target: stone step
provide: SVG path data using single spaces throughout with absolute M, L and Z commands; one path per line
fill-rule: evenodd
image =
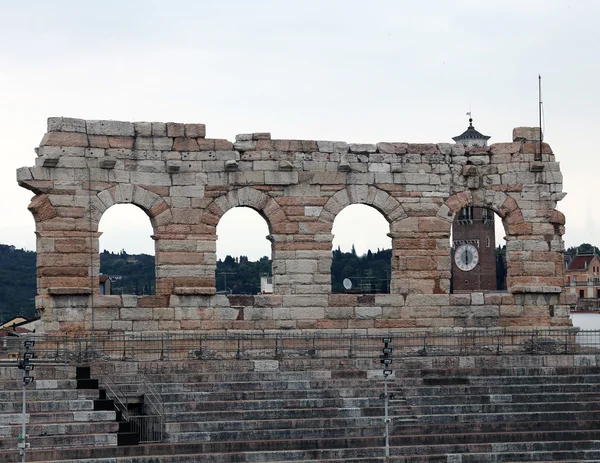
M 330 429 L 344 427 L 373 427 L 380 426 L 383 428 L 381 417 L 377 417 L 323 418 L 319 417 L 300 419 L 289 419 L 285 416 L 282 416 L 277 419 L 265 420 L 223 421 L 204 421 L 170 422 L 166 423 L 166 432 L 174 434 L 181 432 L 185 433 L 200 432 L 221 432 L 225 431 L 236 432 L 270 429 L 268 430 L 285 429 L 307 429 L 321 428 Z M 414 418 L 405 418 L 405 423 L 409 421 L 413 423 L 418 424 Z
M 165 413 L 165 418 L 166 422 L 211 421 L 263 420 L 278 419 L 282 416 L 282 409 L 270 409 L 268 410 L 223 410 L 218 412 L 212 411 L 197 412 Z M 310 408 L 294 409 L 290 408 L 285 410 L 285 417 L 291 419 L 302 419 L 319 417 L 324 418 L 370 417 L 381 417 L 384 413 L 383 405 L 378 407 L 327 408 L 314 409 Z
M 520 394 L 509 394 L 505 395 L 501 394 L 469 395 L 441 396 L 405 396 L 406 402 L 412 406 L 429 406 L 446 405 L 454 403 L 459 404 L 479 404 L 502 403 L 545 403 L 558 402 L 562 403 L 571 402 L 594 402 L 600 400 L 600 391 L 598 392 L 572 393 Z
M 569 402 L 565 403 L 557 403 L 541 404 L 537 403 L 525 404 L 514 404 L 470 405 L 453 405 L 434 407 L 413 407 L 412 410 L 416 417 L 427 422 L 454 422 L 501 421 L 525 420 L 530 421 L 554 419 L 576 419 L 595 420 L 600 419 L 600 403 L 595 402 L 589 403 Z
M 383 402 L 379 397 L 367 398 L 360 397 L 344 398 L 326 398 L 304 399 L 279 399 L 275 397 L 269 400 L 221 401 L 193 402 L 167 403 L 164 404 L 165 413 L 178 413 L 202 411 L 239 410 L 249 411 L 256 410 L 281 410 L 291 408 L 296 409 L 309 408 L 307 409 L 322 408 L 351 408 L 381 406 Z
M 152 444 L 130 447 L 78 448 L 74 449 L 34 450 L 28 452 L 28 461 L 40 461 L 58 463 L 77 461 L 84 463 L 136 463 L 199 462 L 216 463 L 243 462 L 264 463 L 268 462 L 327 461 L 368 461 L 373 458 L 383 460 L 383 439 L 371 446 L 347 448 L 349 444 L 366 443 L 370 440 L 341 439 L 341 440 L 313 441 L 314 448 L 300 449 L 257 449 L 256 442 L 232 442 L 226 452 L 215 452 L 210 449 L 215 447 L 210 443 Z M 445 462 L 453 460 L 447 459 L 449 455 L 462 454 L 463 458 L 472 454 L 477 456 L 468 463 L 479 463 L 512 460 L 494 460 L 500 455 L 512 456 L 514 462 L 529 461 L 538 461 L 533 459 L 525 459 L 538 454 L 550 461 L 572 461 L 580 459 L 587 461 L 599 461 L 599 443 L 593 440 L 571 441 L 558 441 L 538 442 L 533 441 L 513 443 L 491 444 L 465 444 L 437 446 L 391 447 L 391 461 L 408 463 Z M 0 452 L 0 463 L 8 463 L 16 453 Z M 264 442 L 266 447 L 273 447 L 278 441 Z M 322 445 L 336 443 L 337 448 L 324 447 Z
M 166 393 L 162 395 L 165 403 L 186 402 L 195 402 L 218 401 L 228 400 L 232 401 L 245 400 L 263 400 L 276 397 L 280 399 L 294 398 L 299 399 L 324 398 L 341 398 L 364 397 L 379 397 L 383 390 L 382 388 L 364 389 L 345 388 L 337 389 L 314 389 L 290 390 L 292 389 L 262 391 L 262 390 L 219 392 L 198 391 L 192 392 Z
M 98 390 L 90 389 L 61 389 L 28 389 L 26 393 L 26 399 L 28 403 L 31 401 L 38 401 L 57 400 L 61 401 L 68 400 L 91 399 L 92 400 L 98 398 L 99 394 Z M 4 390 L 0 392 L 0 402 L 9 402 L 22 401 L 22 390 L 18 391 L 8 391 Z
M 268 428 L 264 425 L 254 426 L 252 421 L 241 423 L 225 428 L 212 429 L 199 432 L 185 432 L 168 428 L 168 442 L 192 442 L 213 441 L 294 439 L 301 438 L 318 438 L 377 436 L 382 435 L 384 427 L 382 419 L 377 419 L 361 426 L 340 426 L 339 419 L 336 426 L 323 426 L 307 427 L 306 423 L 290 428 Z M 426 436 L 428 433 L 454 435 L 476 432 L 491 434 L 504 432 L 506 428 L 505 423 L 494 423 L 483 425 L 468 425 L 462 424 L 442 426 L 420 426 L 412 420 L 408 419 L 403 422 L 404 428 L 400 427 L 398 422 L 394 420 L 390 431 L 393 436 L 416 437 Z M 525 422 L 513 424 L 510 428 L 513 433 L 518 431 L 529 432 L 554 431 L 558 429 L 565 431 L 582 431 L 600 428 L 600 423 L 587 421 L 562 422 L 558 421 L 544 421 L 540 422 Z M 426 440 L 422 440 L 420 445 L 426 445 Z
M 78 399 L 80 400 L 69 400 L 65 401 L 57 400 L 42 400 L 26 401 L 26 409 L 27 413 L 66 411 L 73 411 L 94 410 L 94 400 Z M 0 402 L 0 413 L 19 413 L 22 409 L 22 402 Z
M 227 442 L 239 440 L 260 440 L 264 441 L 290 439 L 317 439 L 367 437 L 381 437 L 384 429 L 381 419 L 378 426 L 373 426 L 325 428 L 272 429 L 229 431 L 189 432 L 184 432 L 172 433 L 167 436 L 167 442 Z
M 183 453 L 178 450 L 183 444 L 168 445 L 160 444 L 160 448 L 154 445 L 143 446 L 149 449 L 147 455 L 127 456 L 107 456 L 112 453 L 119 455 L 132 453 L 133 447 L 117 448 L 108 449 L 105 457 L 85 459 L 81 458 L 74 458 L 70 455 L 63 456 L 64 459 L 52 459 L 40 460 L 36 453 L 30 460 L 31 453 L 28 451 L 28 461 L 44 461 L 48 463 L 63 463 L 77 461 L 83 463 L 228 463 L 237 462 L 270 463 L 284 462 L 295 463 L 303 462 L 342 463 L 381 463 L 384 452 L 383 447 L 347 449 L 329 449 L 268 451 L 257 453 L 253 452 L 227 453 Z M 0 463 L 8 463 L 9 460 L 3 460 L 0 452 Z M 155 453 L 165 451 L 166 448 L 170 451 L 165 453 Z M 65 452 L 56 452 L 57 455 Z M 84 452 L 76 452 L 80 454 Z
M 37 390 L 58 389 L 62 390 L 69 389 L 76 389 L 77 380 L 73 379 L 36 379 L 33 383 L 27 386 L 27 392 Z M 22 391 L 23 387 L 23 383 L 22 379 L 8 380 L 0 381 L 0 391 Z M 44 377 L 38 376 L 37 370 L 35 370 L 34 377 L 42 378 Z
M 515 385 L 495 385 L 481 386 L 477 385 L 473 386 L 469 385 L 407 387 L 403 388 L 406 396 L 451 395 L 473 395 L 502 394 L 555 393 L 589 393 L 598 392 L 597 385 L 592 383 L 586 384 L 554 384 L 545 384 L 533 385 L 529 384 Z
M 600 430 L 596 429 L 586 429 L 584 430 L 576 430 L 520 431 L 516 432 L 508 431 L 487 433 L 489 432 L 482 432 L 438 434 L 405 435 L 392 435 L 390 439 L 392 445 L 399 447 L 402 446 L 411 449 L 421 446 L 427 446 L 461 444 L 485 444 L 491 442 L 497 443 L 520 442 L 534 442 L 559 441 L 596 440 L 600 439 Z
M 103 433 L 110 433 L 117 432 L 119 427 L 119 423 L 115 421 L 103 421 L 99 422 L 58 423 L 27 425 L 27 433 L 31 436 L 40 436 L 45 435 L 49 436 L 58 435 L 86 434 Z M 17 437 L 21 434 L 22 428 L 20 424 L 14 425 L 0 426 L 0 437 L 4 438 Z
M 46 412 L 28 413 L 29 420 L 28 423 L 33 424 L 58 423 L 85 422 L 112 421 L 116 419 L 116 411 L 89 411 L 70 411 Z M 11 414 L 5 413 L 0 415 L 0 425 L 12 425 L 22 423 L 22 415 L 18 413 Z
M 201 373 L 195 372 L 157 375 L 155 374 L 146 376 L 152 383 L 171 382 L 244 382 L 267 381 L 301 381 L 330 379 L 336 375 L 330 371 L 278 371 L 256 372 L 213 372 Z M 360 374 L 355 373 L 354 377 L 362 377 L 366 380 L 366 373 Z M 125 381 L 119 380 L 119 382 L 127 382 Z
M 574 431 L 583 430 L 596 430 L 600 429 L 600 424 L 596 421 L 584 420 L 560 421 L 562 420 L 550 421 L 516 421 L 512 422 L 508 425 L 504 422 L 472 423 L 440 424 L 435 424 L 427 425 L 408 420 L 403 422 L 397 422 L 394 420 L 391 427 L 391 434 L 396 435 L 425 435 L 429 433 L 434 434 L 448 434 L 461 435 L 465 433 L 470 433 L 475 431 L 489 434 L 506 432 L 507 428 L 512 432 L 521 431 L 527 432 L 540 431 L 554 431 L 558 429 Z
M 167 393 L 196 392 L 218 392 L 264 390 L 296 390 L 325 389 L 329 388 L 338 389 L 372 389 L 383 388 L 384 384 L 381 379 L 371 379 L 367 380 L 357 379 L 340 380 L 332 379 L 328 380 L 269 381 L 202 382 L 181 382 L 153 383 L 155 389 L 160 392 Z M 469 384 L 405 386 L 399 381 L 390 381 L 387 386 L 406 391 L 406 395 L 414 396 L 425 395 L 450 395 L 467 394 L 471 395 L 492 394 L 513 394 L 535 392 L 539 393 L 594 392 L 596 383 L 572 383 L 561 384 L 555 381 L 541 384 L 495 384 L 473 385 Z
M 34 436 L 30 435 L 28 441 L 33 449 L 49 449 L 88 446 L 94 447 L 113 446 L 117 446 L 117 434 L 116 431 L 114 433 L 72 434 L 67 434 L 51 436 Z M 0 449 L 10 449 L 17 448 L 17 438 L 7 438 L 0 441 Z

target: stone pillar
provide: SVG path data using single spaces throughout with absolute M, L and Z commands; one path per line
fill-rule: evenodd
M 272 243 L 273 271 L 273 290 L 275 294 L 325 294 L 330 292 L 331 286 L 330 274 L 331 262 L 331 234 L 324 234 L 302 237 L 287 235 L 272 234 L 267 237 Z
M 442 294 L 449 293 L 451 269 L 450 254 L 450 223 L 439 218 L 421 217 L 409 217 L 393 223 L 392 228 L 396 230 L 387 235 L 392 238 L 392 272 L 391 293 L 398 294 L 416 293 L 431 294 Z
M 216 256 L 216 234 L 209 234 L 197 236 L 185 234 L 158 233 L 152 236 L 155 241 L 156 259 L 156 294 L 164 296 L 173 294 L 186 295 L 203 294 L 216 294 L 215 274 Z

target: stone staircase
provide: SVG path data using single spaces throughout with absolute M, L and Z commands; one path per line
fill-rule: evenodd
M 104 463 L 231 462 L 383 462 L 384 458 L 382 380 L 376 361 L 355 359 L 332 360 L 303 358 L 275 361 L 253 361 L 245 360 L 129 363 L 117 362 L 91 367 L 109 371 L 127 383 L 127 374 L 144 373 L 163 397 L 165 418 L 165 441 L 161 443 L 117 447 L 116 442 L 94 444 L 73 439 L 71 445 L 47 445 L 35 430 L 59 425 L 51 419 L 34 421 L 36 407 L 32 408 L 31 445 L 27 461 Z M 391 461 L 399 463 L 468 463 L 565 462 L 600 461 L 600 366 L 572 366 L 586 363 L 574 356 L 549 356 L 543 356 L 397 359 L 394 364 L 397 377 L 389 379 L 389 391 L 395 395 L 390 404 L 391 418 Z M 74 380 L 59 379 L 53 389 L 36 388 L 42 410 L 44 400 L 52 400 L 50 407 L 62 408 L 70 401 L 82 401 L 83 410 L 63 413 L 107 413 L 88 410 L 93 391 L 77 389 Z M 3 424 L 15 409 L 6 403 L 19 401 L 18 384 L 15 380 L 16 389 L 2 400 L 0 419 Z M 18 431 L 10 429 L 12 442 L 0 450 L 0 463 L 14 461 L 16 442 Z M 80 429 L 80 435 L 104 436 L 106 423 L 87 421 Z M 110 431 L 115 435 L 114 420 Z
M 41 451 L 54 451 L 74 449 L 80 447 L 106 447 L 115 446 L 122 442 L 131 443 L 130 433 L 120 420 L 112 401 L 105 396 L 105 391 L 99 388 L 98 381 L 89 377 L 89 368 L 82 368 L 65 365 L 51 365 L 37 364 L 35 371 L 37 378 L 53 378 L 51 379 L 39 379 L 27 386 L 26 397 L 26 431 L 30 448 L 27 452 L 27 461 L 36 461 L 29 455 Z M 22 373 L 14 366 L 1 366 L 0 371 L 0 462 L 20 461 L 17 445 L 18 438 L 22 431 L 22 408 L 23 392 Z

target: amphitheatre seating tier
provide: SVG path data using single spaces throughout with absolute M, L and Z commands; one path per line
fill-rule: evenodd
M 45 448 L 47 436 L 39 436 L 28 453 L 28 461 L 105 463 L 230 462 L 374 462 L 383 460 L 383 381 L 378 360 L 365 358 L 272 358 L 259 361 L 243 360 L 132 361 L 96 360 L 90 362 L 92 377 L 108 375 L 126 387 L 137 374 L 150 382 L 164 404 L 164 442 L 127 446 L 107 445 L 88 436 L 103 435 L 105 422 L 82 422 L 78 446 L 74 440 Z M 394 375 L 388 379 L 389 392 L 395 395 L 390 401 L 390 461 L 408 463 L 441 462 L 446 463 L 596 461 L 600 458 L 600 397 L 600 356 L 589 352 L 578 355 L 546 355 L 407 356 L 394 359 Z M 72 432 L 72 423 L 30 423 L 32 432 Z M 0 463 L 13 461 L 16 451 L 7 448 L 0 451 Z M 77 381 L 63 379 L 64 390 L 56 388 L 57 396 L 63 397 Z M 49 400 L 46 392 L 32 390 L 32 400 Z M 90 400 L 90 392 L 74 389 L 82 403 Z M 56 408 L 78 399 L 56 400 Z M 4 392 L 9 401 L 17 397 L 16 391 Z M 13 414 L 0 411 L 0 420 Z M 123 387 L 123 391 L 133 394 L 136 389 Z M 44 374 L 52 375 L 49 367 Z

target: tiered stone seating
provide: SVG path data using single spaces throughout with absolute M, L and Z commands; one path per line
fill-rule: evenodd
M 164 399 L 166 439 L 164 443 L 121 447 L 95 447 L 84 445 L 72 448 L 37 449 L 33 443 L 27 461 L 106 463 L 229 462 L 382 462 L 384 454 L 382 380 L 374 376 L 381 370 L 375 361 L 358 360 L 286 359 L 269 365 L 243 360 L 138 363 L 137 370 L 151 380 Z M 600 461 L 600 368 L 593 366 L 560 366 L 581 363 L 574 357 L 543 356 L 522 358 L 500 356 L 459 359 L 427 358 L 397 360 L 394 365 L 397 376 L 389 381 L 389 389 L 395 396 L 391 403 L 391 461 L 398 463 L 563 462 Z M 467 363 L 469 368 L 452 366 Z
M 99 410 L 98 403 L 102 403 L 101 391 L 97 388 L 82 388 L 81 380 L 76 379 L 76 368 L 67 366 L 51 366 L 37 365 L 35 372 L 37 377 L 50 379 L 39 379 L 28 385 L 26 393 L 27 432 L 32 450 L 43 449 L 60 449 L 84 446 L 96 447 L 117 445 L 117 433 L 120 424 L 115 420 L 116 416 L 115 411 Z M 0 462 L 18 461 L 17 440 L 22 431 L 22 379 L 17 379 L 22 373 L 15 367 L 0 367 Z

